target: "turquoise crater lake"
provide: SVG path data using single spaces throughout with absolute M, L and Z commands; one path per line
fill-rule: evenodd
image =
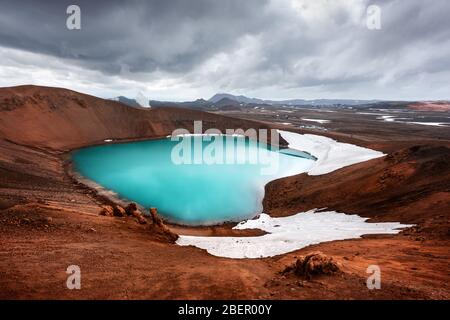
M 251 218 L 262 211 L 262 202 L 264 194 L 264 185 L 271 180 L 307 171 L 312 165 L 314 161 L 312 157 L 306 154 L 292 150 L 284 151 L 273 150 L 265 144 L 237 136 L 211 136 L 207 142 L 202 136 L 188 136 L 179 138 L 182 143 L 191 138 L 190 148 L 178 153 L 185 159 L 191 157 L 194 163 L 194 154 L 198 155 L 199 147 L 202 152 L 209 151 L 209 155 L 216 159 L 216 163 L 178 164 L 173 162 L 173 154 L 180 142 L 163 139 L 103 145 L 84 148 L 73 152 L 72 157 L 75 171 L 84 177 L 115 193 L 121 198 L 136 202 L 145 208 L 157 207 L 160 214 L 168 221 L 188 225 L 210 225 L 228 221 L 240 221 Z M 213 143 L 223 143 L 223 148 L 211 148 Z M 206 159 L 206 154 L 202 154 Z

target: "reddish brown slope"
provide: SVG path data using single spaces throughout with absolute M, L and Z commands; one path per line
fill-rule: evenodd
M 446 101 L 436 101 L 432 102 L 417 102 L 409 105 L 408 107 L 415 110 L 424 111 L 446 112 L 450 112 L 450 102 Z
M 241 120 L 195 110 L 162 107 L 151 109 L 129 107 L 118 102 L 102 99 L 65 89 L 33 86 L 19 86 L 21 87 L 0 88 L 0 137 L 21 144 L 58 150 L 66 150 L 96 143 L 101 143 L 105 139 L 139 139 L 166 136 L 176 128 L 185 128 L 192 130 L 194 120 L 202 120 L 204 128 L 216 128 L 223 131 L 227 128 L 267 128 L 269 125 L 247 120 Z

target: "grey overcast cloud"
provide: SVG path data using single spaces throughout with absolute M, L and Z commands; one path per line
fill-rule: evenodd
M 151 99 L 170 100 L 187 100 L 210 97 L 219 91 L 268 99 L 301 98 L 305 99 L 332 98 L 400 100 L 442 100 L 450 98 L 450 0 L 394 0 L 373 1 L 363 0 L 243 0 L 97 1 L 8 1 L 0 0 L 0 86 L 34 84 L 64 87 L 104 97 L 123 95 L 134 97 L 140 92 Z M 76 3 L 81 9 L 81 30 L 70 30 L 66 27 L 67 7 Z M 376 4 L 381 10 L 381 30 L 371 30 L 366 26 L 367 8 Z

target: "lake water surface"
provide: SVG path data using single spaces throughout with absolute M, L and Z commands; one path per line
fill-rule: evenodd
M 209 225 L 229 221 L 239 221 L 250 218 L 261 212 L 264 193 L 264 185 L 271 180 L 307 171 L 315 161 L 310 156 L 291 150 L 285 151 L 272 150 L 267 145 L 255 142 L 243 137 L 218 136 L 210 137 L 210 141 L 204 141 L 201 136 L 179 138 L 184 142 L 191 138 L 190 148 L 176 154 L 184 159 L 191 158 L 193 163 L 200 149 L 205 160 L 209 154 L 217 163 L 203 163 L 180 164 L 174 163 L 174 148 L 180 147 L 180 142 L 164 139 L 96 146 L 81 149 L 74 152 L 72 156 L 75 170 L 81 175 L 118 194 L 119 197 L 136 202 L 146 208 L 155 207 L 164 218 L 172 222 L 190 225 Z M 213 142 L 218 143 L 223 142 L 224 148 L 212 148 Z M 236 159 L 231 164 L 229 159 Z

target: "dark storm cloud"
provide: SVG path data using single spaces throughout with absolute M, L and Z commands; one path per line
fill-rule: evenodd
M 211 54 L 228 48 L 241 34 L 258 32 L 266 23 L 263 12 L 254 8 L 264 8 L 265 0 L 255 0 L 246 1 L 234 0 L 218 1 L 198 0 L 175 0 L 165 1 L 2 1 L 0 15 L 0 44 L 6 46 L 75 60 L 92 68 L 98 68 L 105 72 L 116 73 L 125 68 L 131 72 L 142 71 L 152 71 L 158 68 L 171 71 L 187 71 Z M 80 5 L 82 17 L 82 30 L 74 31 L 66 29 L 66 8 L 71 4 Z
M 121 91 L 137 87 L 151 94 L 165 91 L 167 99 L 206 96 L 218 90 L 259 96 L 267 98 L 322 98 L 326 97 L 357 98 L 449 98 L 450 57 L 450 2 L 446 0 L 423 1 L 418 0 L 219 0 L 103 1 L 0 1 L 0 71 L 7 75 L 0 78 L 0 86 L 8 77 L 18 83 L 25 81 L 27 73 L 33 75 L 37 83 L 78 85 L 107 95 L 106 87 Z M 81 7 L 82 29 L 77 32 L 66 29 L 66 7 L 75 3 Z M 382 29 L 374 31 L 366 28 L 366 8 L 374 3 L 382 8 Z M 4 48 L 20 49 L 15 51 Z

